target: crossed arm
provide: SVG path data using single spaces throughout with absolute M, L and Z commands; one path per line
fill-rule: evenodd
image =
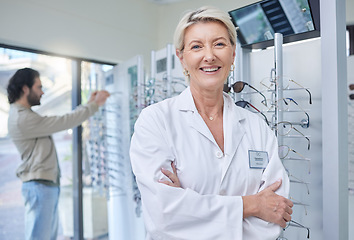
M 281 179 L 263 190 L 254 195 L 242 196 L 243 204 L 243 218 L 254 216 L 264 220 L 270 222 L 277 224 L 284 228 L 286 227 L 286 222 L 290 222 L 291 218 L 293 204 L 290 200 L 286 198 L 276 194 L 275 192 L 282 184 Z M 171 180 L 159 180 L 159 182 L 172 187 L 181 188 L 181 184 L 177 175 L 177 170 L 173 162 L 171 162 L 171 166 L 173 170 L 173 173 L 166 169 L 162 168 L 161 171 L 164 175 Z

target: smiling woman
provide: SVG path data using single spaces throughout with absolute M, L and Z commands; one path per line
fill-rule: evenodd
M 175 38 L 176 53 L 190 82 L 190 86 L 178 96 L 149 106 L 142 111 L 136 123 L 130 151 L 132 165 L 142 197 L 142 203 L 148 239 L 191 239 L 196 238 L 206 240 L 222 239 L 227 240 L 275 239 L 291 219 L 293 203 L 286 198 L 289 191 L 289 179 L 279 158 L 277 141 L 273 133 L 263 120 L 256 115 L 235 105 L 231 97 L 223 92 L 224 82 L 228 76 L 235 57 L 236 32 L 227 14 L 213 7 L 204 7 L 192 12 L 187 13 L 181 20 L 176 29 Z
M 222 119 L 223 103 L 222 93 L 223 85 L 229 74 L 232 63 L 235 56 L 235 45 L 232 45 L 225 25 L 216 21 L 210 22 L 199 22 L 192 25 L 187 28 L 184 33 L 184 46 L 182 51 L 176 50 L 178 56 L 184 69 L 189 73 L 190 85 L 190 90 L 194 98 L 195 104 L 198 111 L 210 129 L 218 145 L 223 152 L 224 148 L 223 125 Z

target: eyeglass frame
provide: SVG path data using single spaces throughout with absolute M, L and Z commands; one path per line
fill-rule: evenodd
M 290 220 L 287 224 L 287 225 L 284 229 L 284 230 L 288 228 L 290 226 L 301 228 L 306 229 L 308 233 L 307 235 L 307 239 L 311 238 L 310 237 L 310 229 L 309 227 L 305 227 L 305 226 L 293 220 Z M 291 224 L 292 223 L 294 224 Z
M 307 161 L 309 162 L 309 174 L 311 171 L 311 160 L 306 158 L 301 154 L 296 151 L 288 146 L 289 145 L 279 145 L 278 148 L 278 154 L 280 159 L 284 161 L 285 160 L 292 160 Z M 279 148 L 282 147 L 287 147 L 288 149 L 288 150 L 287 154 L 283 157 L 281 157 L 279 153 Z M 291 150 L 292 152 L 296 153 L 299 157 L 300 155 L 301 159 L 287 158 L 286 158 Z
M 307 185 L 311 184 L 309 182 L 305 182 L 305 181 L 291 174 L 289 170 L 286 167 L 285 170 L 286 171 L 290 181 L 290 182 L 303 184 L 305 185 L 307 189 L 307 193 L 310 194 L 309 186 Z M 291 177 L 295 179 L 296 180 L 290 179 Z
M 263 113 L 253 105 L 247 101 L 245 100 L 240 100 L 234 103 L 236 104 L 236 105 L 240 107 L 245 108 L 246 106 L 250 106 L 251 107 L 254 109 L 263 116 L 268 126 L 269 126 L 269 122 L 267 118 L 264 114 L 265 113 Z M 245 103 L 245 105 L 243 106 L 239 104 L 241 103 Z
M 309 96 L 309 104 L 312 104 L 312 95 L 308 88 L 303 87 L 302 85 L 298 83 L 294 80 L 291 77 L 290 79 L 289 77 L 288 82 L 292 82 L 297 85 L 302 89 L 303 89 L 308 92 Z M 270 86 L 268 86 L 262 81 L 266 78 L 263 78 L 260 82 L 260 84 L 267 88 L 269 90 L 271 90 L 272 85 L 275 84 L 277 80 L 275 76 L 273 79 L 272 75 L 272 71 L 271 73 L 271 76 L 268 78 L 268 76 L 267 79 L 271 79 L 272 80 L 269 80 L 271 84 Z M 289 83 L 285 88 L 284 86 L 282 90 L 290 90 L 289 85 Z
M 305 215 L 307 215 L 307 208 L 305 208 L 311 205 L 307 204 L 306 204 L 298 200 L 297 200 L 290 196 L 289 198 L 293 203 L 294 205 L 298 205 L 303 206 L 305 211 Z
M 227 93 L 230 92 L 231 89 L 233 89 L 235 93 L 239 93 L 243 91 L 244 87 L 244 86 L 248 85 L 247 86 L 254 90 L 258 93 L 265 99 L 260 102 L 263 104 L 266 106 L 267 106 L 267 100 L 263 93 L 262 93 L 257 89 L 248 83 L 243 81 L 237 81 L 234 83 L 230 86 L 229 87 L 227 83 L 224 84 L 223 91 Z M 240 84 L 242 84 L 242 87 L 238 87 L 239 89 L 235 88 Z
M 303 125 L 307 127 L 305 128 L 308 128 L 310 124 L 310 118 L 308 113 L 292 98 L 288 97 L 287 98 L 283 98 L 284 103 L 287 105 L 289 104 L 285 101 L 288 100 L 291 102 L 292 102 L 299 108 L 304 112 L 307 117 L 307 121 L 302 122 Z
M 278 131 L 278 133 L 280 136 L 284 136 L 288 135 L 288 134 L 291 130 L 292 129 L 293 129 L 304 137 L 308 142 L 308 150 L 310 150 L 310 139 L 297 129 L 295 128 L 291 122 L 285 121 L 280 121 L 282 122 L 275 123 L 275 126 Z M 280 124 L 289 125 L 290 125 L 290 130 L 285 134 L 279 133 L 278 125 Z

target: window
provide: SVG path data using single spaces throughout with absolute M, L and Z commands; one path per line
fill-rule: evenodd
M 72 87 L 74 79 L 72 66 L 74 62 L 82 65 L 81 79 L 86 83 L 85 77 L 87 72 L 89 72 L 88 78 L 92 79 L 95 75 L 94 71 L 99 69 L 103 72 L 108 69 L 112 68 L 112 65 L 95 63 L 89 61 L 84 62 L 80 59 L 76 59 L 65 57 L 53 56 L 52 54 L 40 53 L 25 49 L 0 45 L 0 167 L 0 180 L 2 184 L 0 186 L 0 219 L 8 219 L 0 222 L 0 239 L 23 239 L 24 233 L 24 205 L 21 193 L 21 181 L 17 178 L 15 173 L 17 168 L 21 161 L 19 154 L 13 143 L 8 137 L 7 122 L 9 107 L 6 90 L 9 79 L 19 68 L 30 67 L 39 71 L 44 93 L 40 105 L 32 108 L 42 115 L 60 115 L 71 111 L 72 107 Z M 72 189 L 73 178 L 72 169 L 72 157 L 73 139 L 71 129 L 54 134 L 53 136 L 57 150 L 61 172 L 61 199 L 67 197 L 67 189 Z M 63 239 L 70 236 L 64 236 L 68 224 L 73 225 L 73 222 L 65 216 L 60 216 L 59 230 L 58 239 Z M 87 102 L 86 92 L 82 90 L 82 102 Z M 68 202 L 72 203 L 72 193 Z M 71 226 L 71 237 L 73 234 L 73 226 Z M 71 209 L 71 217 L 72 220 L 73 211 Z

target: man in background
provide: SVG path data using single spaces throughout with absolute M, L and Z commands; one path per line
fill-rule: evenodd
M 58 204 L 60 188 L 60 170 L 55 146 L 51 134 L 64 130 L 76 127 L 95 113 L 106 101 L 109 96 L 108 91 L 97 91 L 92 93 L 88 103 L 78 107 L 73 111 L 62 116 L 42 116 L 31 110 L 32 106 L 40 105 L 41 96 L 44 94 L 40 78 L 39 72 L 30 68 L 24 68 L 17 71 L 10 80 L 7 88 L 8 98 L 10 104 L 10 108 L 8 122 L 8 129 L 9 135 L 21 155 L 22 163 L 17 169 L 16 173 L 23 183 L 22 186 L 22 194 L 25 205 L 25 240 L 56 240 L 58 227 Z

